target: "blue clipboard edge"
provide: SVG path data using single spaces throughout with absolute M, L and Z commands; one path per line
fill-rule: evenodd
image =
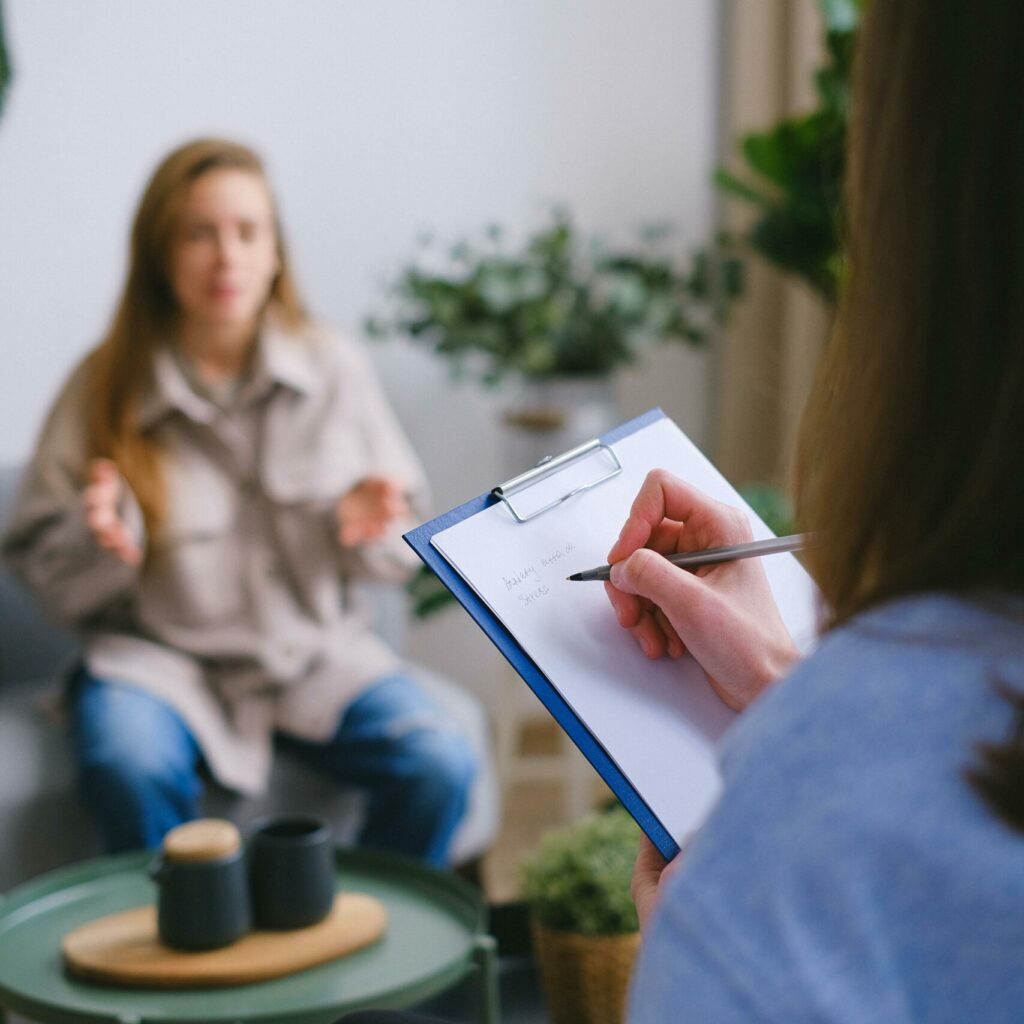
M 559 724 L 666 859 L 672 859 L 680 848 L 648 805 L 610 757 L 604 748 L 506 628 L 461 576 L 430 542 L 434 535 L 493 505 L 500 500 L 489 492 L 472 499 L 404 534 L 404 538 L 425 564 L 429 566 L 485 633 Z M 609 445 L 666 416 L 660 408 L 654 408 L 604 433 L 600 440 Z

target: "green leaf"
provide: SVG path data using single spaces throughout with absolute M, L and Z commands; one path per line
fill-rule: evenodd
M 772 204 L 772 200 L 761 191 L 722 168 L 718 168 L 714 173 L 713 181 L 722 188 L 738 197 L 762 207 L 769 208 Z
M 740 494 L 745 500 L 777 536 L 784 536 L 795 532 L 792 504 L 787 495 L 779 488 L 763 482 L 749 482 L 738 487 Z
M 364 317 L 363 326 L 364 333 L 373 338 L 382 338 L 386 336 L 388 332 L 385 324 L 381 319 L 372 315 Z
M 726 257 L 720 265 L 720 272 L 723 290 L 728 297 L 735 297 L 741 295 L 744 289 L 744 263 L 736 257 Z
M 550 374 L 557 365 L 557 354 L 553 345 L 551 335 L 535 335 L 526 339 L 522 349 L 520 365 L 525 373 L 532 376 L 542 376 Z
M 637 275 L 628 273 L 618 273 L 611 276 L 608 282 L 607 306 L 620 316 L 628 319 L 643 316 L 649 296 L 643 282 Z
M 473 257 L 473 253 L 468 243 L 462 241 L 455 244 L 450 251 L 450 257 L 454 262 L 465 263 L 470 263 Z
M 455 603 L 455 599 L 433 571 L 427 565 L 421 565 L 417 573 L 406 583 L 406 590 L 410 597 L 414 616 L 421 619 L 426 618 Z
M 494 314 L 500 314 L 510 311 L 520 300 L 520 293 L 516 272 L 498 264 L 484 265 L 480 269 L 478 283 L 481 299 Z
M 0 115 L 2 115 L 8 90 L 13 74 L 5 39 L 3 2 L 0 0 Z

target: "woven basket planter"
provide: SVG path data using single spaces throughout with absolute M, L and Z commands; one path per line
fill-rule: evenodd
M 640 941 L 639 932 L 605 936 L 588 936 L 548 929 L 534 920 L 531 925 L 535 957 L 539 970 L 546 1003 L 552 1024 L 620 1024 L 624 1019 L 628 983 Z

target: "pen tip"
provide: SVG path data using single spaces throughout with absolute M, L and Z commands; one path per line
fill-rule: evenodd
M 580 581 L 582 574 L 580 573 L 576 573 L 566 577 L 566 581 Z

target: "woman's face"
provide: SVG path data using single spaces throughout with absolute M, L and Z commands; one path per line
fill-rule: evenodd
M 197 178 L 188 189 L 171 248 L 169 264 L 169 281 L 183 316 L 192 327 L 216 329 L 253 325 L 264 308 L 279 265 L 273 210 L 268 190 L 262 176 L 239 169 L 214 169 Z

